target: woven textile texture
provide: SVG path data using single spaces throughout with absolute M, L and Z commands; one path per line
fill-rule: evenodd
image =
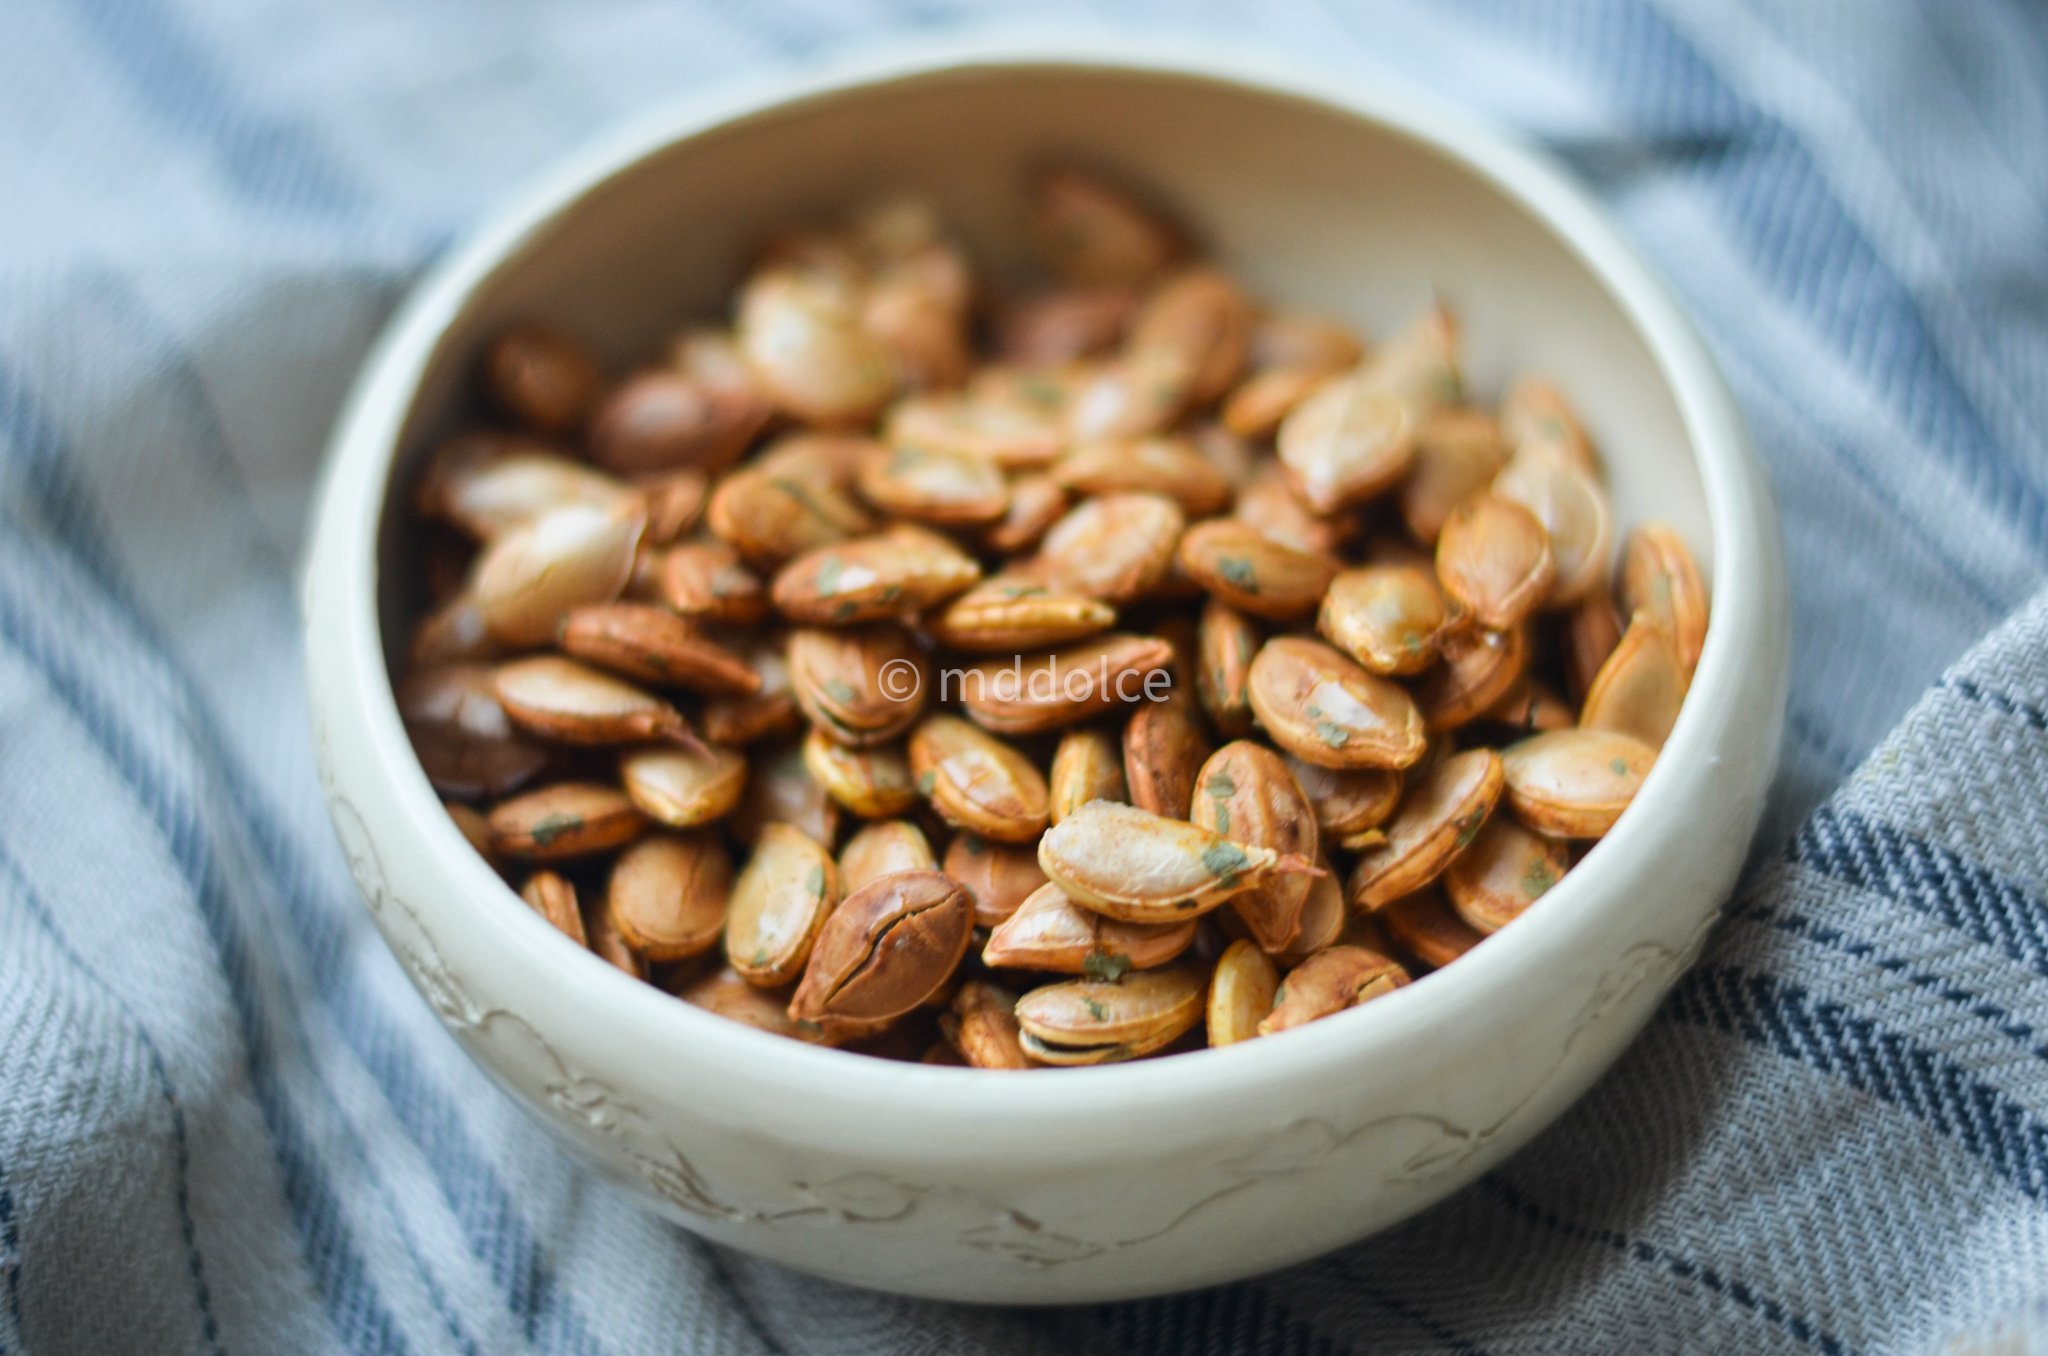
M 2048 1320 L 2048 602 L 2030 602 L 2048 560 L 2048 11 L 2029 0 L 1284 0 L 1244 6 L 1147 0 L 986 8 L 942 0 L 522 0 L 295 5 L 279 0 L 8 0 L 0 20 L 0 804 L 0 1353 L 997 1353 L 2034 1351 Z M 530 172 L 616 119 L 748 70 L 1027 14 L 1039 24 L 1204 33 L 1354 78 L 1422 82 L 1545 145 L 1592 187 L 1689 306 L 1733 381 L 1779 490 L 1796 592 L 1791 724 L 1757 867 L 1706 956 L 1612 1076 L 1537 1143 L 1464 1193 L 1385 1237 L 1283 1274 L 1186 1297 L 1063 1312 L 1010 1312 L 923 1304 L 831 1286 L 696 1242 L 575 1169 L 464 1060 L 380 946 L 351 890 L 311 772 L 291 587 L 313 474 L 341 393 L 393 301 L 447 242 Z

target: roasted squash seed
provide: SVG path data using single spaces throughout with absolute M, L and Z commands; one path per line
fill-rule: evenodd
M 615 376 L 574 335 L 518 324 L 488 345 L 477 389 L 490 408 L 429 451 L 401 508 L 419 521 L 403 589 L 419 599 L 395 696 L 425 773 L 473 849 L 565 937 L 682 1000 L 783 1037 L 883 1058 L 992 1071 L 1109 1062 L 1194 1048 L 1265 1037 L 1358 1004 L 1451 961 L 1528 910 L 1623 813 L 1676 721 L 1709 624 L 1704 574 L 1673 527 L 1621 520 L 1590 436 L 1563 392 L 1539 375 L 1483 395 L 1465 390 L 1456 319 L 1438 302 L 1370 350 L 1343 318 L 1264 308 L 1141 198 L 1067 168 L 1033 181 L 1030 222 L 1047 277 L 985 288 L 931 207 L 904 199 L 769 237 L 735 288 L 734 322 L 694 323 Z

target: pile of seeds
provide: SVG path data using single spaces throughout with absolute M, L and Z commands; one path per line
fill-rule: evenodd
M 1028 210 L 1050 283 L 995 296 L 924 207 L 902 203 L 769 242 L 740 287 L 732 325 L 687 329 L 644 367 L 614 378 L 576 340 L 537 325 L 508 329 L 483 354 L 480 386 L 501 422 L 459 433 L 428 457 L 417 485 L 425 614 L 397 698 L 424 767 L 461 829 L 536 911 L 622 970 L 709 1010 L 792 1038 L 896 1058 L 999 1068 L 1099 1063 L 1267 1036 L 1368 1001 L 1458 957 L 1531 907 L 1626 808 L 1675 720 L 1708 624 L 1702 575 L 1674 531 L 1644 525 L 1619 550 L 1593 444 L 1558 390 L 1530 378 L 1488 411 L 1465 396 L 1452 317 L 1438 305 L 1377 346 L 1335 319 L 1261 306 L 1192 252 L 1186 233 L 1115 188 L 1064 170 L 1035 182 Z

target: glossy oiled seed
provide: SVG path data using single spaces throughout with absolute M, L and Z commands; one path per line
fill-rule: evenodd
M 918 787 L 942 818 L 955 826 L 1001 842 L 1028 842 L 1046 830 L 1049 818 L 1049 788 L 1034 764 L 1016 749 L 970 723 L 952 715 L 935 715 L 920 723 L 909 740 L 909 762 Z
M 409 663 L 416 668 L 459 663 L 487 663 L 502 657 L 507 649 L 490 632 L 472 590 L 464 589 L 421 618 L 412 635 L 407 652 Z
M 772 632 L 751 634 L 735 646 L 747 668 L 759 679 L 759 688 L 753 694 L 715 697 L 705 702 L 700 713 L 701 730 L 706 740 L 735 747 L 794 734 L 803 728 L 804 717 L 791 688 L 785 655 L 785 638 Z
M 796 471 L 772 471 L 758 465 L 742 468 L 723 478 L 709 500 L 705 515 L 709 529 L 747 561 L 764 569 L 772 569 L 796 555 L 873 532 L 876 522 L 870 512 L 829 479 Z
M 1247 438 L 1263 438 L 1272 436 L 1286 416 L 1324 380 L 1339 369 L 1319 366 L 1289 366 L 1262 369 L 1248 378 L 1232 392 L 1221 413 L 1222 423 L 1234 433 Z
M 1045 833 L 1038 847 L 1039 865 L 1069 898 L 1097 912 L 1129 922 L 1152 923 L 1188 920 L 1259 884 L 1277 872 L 1312 872 L 1309 862 L 1284 857 L 1270 848 L 1237 842 L 1191 824 L 1113 802 L 1099 801 L 1086 804 Z
M 1254 721 L 1249 688 L 1250 666 L 1265 638 L 1256 624 L 1235 609 L 1213 597 L 1205 604 L 1198 624 L 1195 672 L 1196 696 L 1211 725 L 1225 738 L 1239 738 L 1251 733 Z
M 1029 223 L 1032 241 L 1045 265 L 1061 280 L 1078 286 L 1138 286 L 1150 283 L 1185 252 L 1183 238 L 1175 228 L 1123 192 L 1086 175 L 1061 168 L 1045 173 L 1034 183 Z
M 651 747 L 627 752 L 620 757 L 620 782 L 634 804 L 652 819 L 673 827 L 693 827 L 721 819 L 739 805 L 748 779 L 747 759 L 741 752 L 718 744 L 693 748 Z
M 1385 827 L 1386 843 L 1361 853 L 1350 878 L 1349 895 L 1352 908 L 1370 911 L 1432 883 L 1477 836 L 1501 797 L 1504 777 L 1502 756 L 1482 747 L 1448 757 L 1408 788 L 1396 813 Z
M 1517 625 L 1548 597 L 1557 572 L 1549 538 L 1542 522 L 1523 505 L 1491 493 L 1480 493 L 1461 503 L 1445 522 L 1437 542 L 1436 569 L 1445 593 L 1485 627 L 1499 631 Z
M 423 514 L 450 522 L 475 539 L 482 541 L 560 507 L 581 505 L 607 512 L 633 500 L 633 490 L 620 480 L 551 451 L 546 444 L 507 435 L 474 431 L 457 435 L 436 449 L 422 474 L 415 501 Z
M 938 865 L 928 841 L 917 825 L 907 820 L 891 819 L 868 824 L 853 835 L 839 852 L 838 863 L 841 890 L 848 895 L 881 876 L 903 871 L 935 871 Z
M 829 845 L 836 840 L 840 817 L 838 806 L 804 765 L 800 743 L 785 743 L 750 752 L 751 762 L 747 784 L 741 802 L 725 822 L 734 836 L 743 843 L 755 843 L 766 826 L 779 823 L 794 826 L 818 842 Z
M 1171 498 L 1189 518 L 1203 517 L 1225 510 L 1232 501 L 1232 487 L 1222 473 L 1184 437 L 1155 437 L 1091 442 L 1079 446 L 1056 462 L 1049 473 L 1057 484 L 1077 497 L 1127 493 L 1149 493 Z
M 893 407 L 883 428 L 887 443 L 979 458 L 1003 469 L 1042 467 L 1054 460 L 1067 445 L 1060 412 L 1067 395 L 1058 377 L 1030 373 L 996 389 L 979 380 L 971 393 L 926 394 L 902 401 Z
M 1191 822 L 1221 837 L 1266 848 L 1283 856 L 1314 861 L 1320 850 L 1319 826 L 1313 806 L 1281 757 L 1263 745 L 1242 739 L 1222 747 L 1201 768 L 1193 791 Z M 1295 873 L 1273 875 L 1228 901 L 1257 944 L 1268 953 L 1283 950 L 1299 936 L 1301 917 L 1314 877 Z
M 1606 583 L 1614 546 L 1612 516 L 1606 496 L 1593 476 L 1562 453 L 1537 447 L 1527 447 L 1517 452 L 1492 483 L 1492 494 L 1521 505 L 1541 524 L 1549 540 L 1554 562 L 1554 577 L 1545 602 L 1549 607 L 1570 604 Z
M 1076 385 L 1064 412 L 1064 426 L 1068 442 L 1082 444 L 1112 439 L 1140 438 L 1165 432 L 1184 413 L 1195 368 L 1178 353 L 1156 349 L 1132 350 L 1127 348 L 1115 358 L 1093 366 Z
M 1317 614 L 1317 630 L 1331 643 L 1374 673 L 1385 675 L 1415 675 L 1429 668 L 1437 658 L 1439 640 L 1451 619 L 1434 571 L 1413 565 L 1370 565 L 1338 573 L 1330 582 Z
M 1190 527 L 1180 539 L 1177 558 L 1182 569 L 1212 595 L 1240 611 L 1276 620 L 1291 620 L 1313 613 L 1339 568 L 1329 557 L 1300 552 L 1264 537 L 1247 524 L 1233 519 L 1217 519 Z
M 577 607 L 616 600 L 632 572 L 636 550 L 645 526 L 645 509 L 640 503 L 630 501 L 610 509 L 578 504 L 552 509 L 498 534 L 476 562 L 469 593 L 489 634 L 510 646 L 534 646 L 552 641 L 566 615 Z
M 673 370 L 651 370 L 634 375 L 618 385 L 594 411 L 586 440 L 594 463 L 621 476 L 687 468 L 716 472 L 732 464 L 774 413 L 770 404 L 751 388 L 731 389 L 708 385 Z
M 1495 420 L 1483 411 L 1462 407 L 1446 407 L 1437 409 L 1423 425 L 1417 440 L 1415 460 L 1398 494 L 1402 519 L 1413 538 L 1433 547 L 1447 518 L 1463 501 L 1488 487 L 1507 460 L 1508 448 Z
M 1644 524 L 1631 535 L 1624 552 L 1619 585 L 1620 602 L 1627 615 L 1647 610 L 1672 637 L 1688 681 L 1703 648 L 1708 621 L 1709 604 L 1705 583 L 1688 547 L 1674 529 L 1662 524 Z
M 1341 768 L 1409 766 L 1422 756 L 1425 744 L 1422 715 L 1404 688 L 1369 672 L 1333 648 L 1305 637 L 1279 636 L 1265 644 L 1251 666 L 1249 684 L 1251 703 L 1260 725 L 1277 744 L 1307 762 Z
M 1261 1022 L 1271 1013 L 1280 977 L 1273 963 L 1254 942 L 1241 939 L 1230 944 L 1219 959 L 1211 977 L 1206 1009 L 1208 1043 L 1212 1047 L 1221 1047 L 1259 1036 Z
M 1187 1032 L 1202 1018 L 1208 988 L 1205 968 L 1183 963 L 1161 969 L 1134 972 L 1117 981 L 1071 980 L 1034 990 L 1019 1000 L 1015 1008 L 1024 1052 L 1036 1062 L 1057 1065 L 1085 1065 L 1132 1059 L 1157 1051 Z
M 1121 745 L 1129 802 L 1142 809 L 1171 818 L 1187 818 L 1197 776 L 1212 751 L 1207 735 L 1189 702 L 1182 700 L 1141 704 L 1126 724 Z
M 895 373 L 888 351 L 863 326 L 855 290 L 817 272 L 778 267 L 756 276 L 741 291 L 736 337 L 753 376 L 778 407 L 805 423 L 826 427 L 851 427 L 872 418 L 894 391 Z
M 1324 514 L 1374 497 L 1396 485 L 1411 465 L 1421 413 L 1414 402 L 1373 382 L 1363 373 L 1353 371 L 1324 378 L 1289 412 L 1278 428 L 1278 454 L 1297 491 L 1311 508 Z
M 1035 845 L 1008 844 L 988 840 L 973 832 L 962 831 L 954 836 L 944 856 L 944 872 L 967 889 L 972 897 L 977 927 L 992 928 L 1011 917 L 1033 893 L 1046 883 L 1046 878 L 1037 861 Z
M 1598 838 L 1605 834 L 1631 801 L 1656 758 L 1656 749 L 1628 735 L 1596 730 L 1578 729 L 1541 733 L 1512 746 L 1501 755 L 1509 804 L 1519 819 L 1541 833 L 1558 838 Z
M 1159 637 L 1111 634 L 1077 642 L 1048 653 L 1022 656 L 1007 663 L 988 662 L 958 670 L 959 697 L 974 723 L 1001 734 L 1020 735 L 1065 728 L 1123 706 L 1164 697 L 1171 689 L 1168 667 L 1173 656 L 1171 644 Z
M 633 979 L 645 981 L 648 977 L 648 964 L 629 945 L 611 917 L 608 900 L 602 895 L 594 892 L 582 904 L 582 924 L 589 949 L 597 956 Z
M 672 704 L 611 674 L 560 656 L 538 656 L 501 665 L 495 673 L 495 691 L 507 715 L 520 727 L 548 739 L 572 744 L 599 745 L 670 739 L 695 742 L 686 720 Z
M 469 799 L 500 797 L 512 793 L 541 774 L 550 760 L 546 748 L 516 729 L 497 696 L 494 670 L 482 665 L 457 664 L 416 670 L 396 690 L 399 710 L 420 763 L 436 790 L 444 795 Z
M 839 804 L 862 818 L 879 819 L 908 812 L 917 803 L 918 795 L 905 749 L 898 743 L 859 748 L 848 746 L 814 727 L 803 741 L 803 764 L 814 781 Z
M 887 532 L 809 551 L 791 561 L 776 577 L 773 588 L 774 605 L 792 620 L 813 625 L 838 625 L 905 616 L 919 612 L 968 588 L 980 575 L 978 563 L 945 539 L 928 531 L 901 526 Z
M 1151 294 L 1133 322 L 1125 347 L 1129 352 L 1163 354 L 1187 366 L 1191 373 L 1186 398 L 1194 406 L 1208 405 L 1222 396 L 1240 377 L 1247 361 L 1254 318 L 1252 307 L 1242 291 L 1226 276 L 1212 267 L 1193 267 L 1170 276 Z
M 731 547 L 718 541 L 691 541 L 676 545 L 661 555 L 655 582 L 662 601 L 684 617 L 700 622 L 750 626 L 764 620 L 769 610 L 767 589 L 760 578 L 745 566 Z
M 1485 939 L 1485 935 L 1475 930 L 1452 911 L 1437 890 L 1420 891 L 1389 903 L 1374 915 L 1389 937 L 1401 951 L 1420 964 L 1433 969 L 1448 965 Z
M 1040 649 L 1097 634 L 1116 623 L 1115 608 L 1086 594 L 1056 591 L 1028 578 L 997 576 L 982 582 L 925 618 L 926 631 L 940 644 L 953 649 L 1012 653 Z
M 1676 720 L 1688 682 L 1671 634 L 1646 611 L 1637 614 L 1595 677 L 1587 693 L 1579 723 L 1586 728 L 1630 735 L 1655 749 L 1661 748 Z
M 1459 729 L 1496 707 L 1528 673 L 1530 644 L 1526 625 L 1499 632 L 1471 627 L 1442 634 L 1438 643 L 1441 662 L 1423 674 L 1415 690 L 1415 698 L 1423 714 L 1426 728 L 1432 733 Z
M 530 876 L 519 892 L 526 904 L 558 930 L 581 945 L 587 943 L 581 914 L 574 885 L 556 872 L 543 870 Z
M 762 681 L 742 656 L 667 609 L 638 603 L 607 603 L 578 608 L 566 615 L 559 641 L 562 650 L 570 656 L 650 684 L 677 686 L 708 695 L 748 695 L 759 691 Z
M 709 483 L 704 473 L 693 467 L 634 476 L 632 483 L 646 511 L 647 527 L 642 540 L 642 548 L 672 546 L 694 527 L 702 516 L 709 493 Z
M 1008 509 L 1009 488 L 1000 468 L 989 459 L 972 453 L 924 448 L 913 444 L 898 444 L 887 456 L 875 460 L 860 476 L 860 491 L 869 503 L 890 514 L 942 526 L 988 525 L 1002 518 Z
M 1288 753 L 1282 758 L 1313 809 L 1321 832 L 1331 840 L 1354 851 L 1358 845 L 1351 840 L 1378 828 L 1396 809 L 1404 784 L 1403 773 L 1385 769 L 1331 769 L 1304 761 Z
M 1068 495 L 1049 474 L 1021 475 L 1010 482 L 1009 504 L 1004 517 L 986 530 L 983 541 L 987 549 L 1005 555 L 1019 554 L 1036 546 L 1046 533 L 1068 510 Z
M 836 1023 L 868 1023 L 897 1017 L 928 1001 L 952 978 L 969 945 L 973 929 L 973 908 L 963 888 L 940 872 L 916 871 L 882 876 L 847 896 L 825 924 L 789 1007 L 792 1018 L 819 1022 L 829 1030 Z
M 792 693 L 808 718 L 828 736 L 853 747 L 868 747 L 895 739 L 913 724 L 924 709 L 929 684 L 923 653 L 905 630 L 890 623 L 836 629 L 801 627 L 791 633 L 786 651 Z
M 621 854 L 612 870 L 606 892 L 606 912 L 622 939 L 638 954 L 652 961 L 674 961 L 708 952 L 718 944 L 733 886 L 732 863 L 723 843 L 714 832 L 684 834 L 658 833 L 638 841 Z
M 1277 991 L 1271 1012 L 1258 1026 L 1259 1035 L 1271 1035 L 1362 1004 L 1407 984 L 1409 975 L 1397 960 L 1361 947 L 1334 946 L 1313 955 L 1289 972 Z
M 1569 867 L 1569 854 L 1564 844 L 1531 831 L 1508 815 L 1494 815 L 1467 849 L 1453 861 L 1443 876 L 1444 893 L 1459 917 L 1480 933 L 1491 934 L 1510 923 L 1559 881 Z
M 1548 730 L 1568 728 L 1578 723 L 1577 716 L 1568 703 L 1546 684 L 1533 677 L 1525 676 L 1499 701 L 1482 713 L 1480 719 L 1488 724 L 1502 726 L 1511 738 Z
M 1548 453 L 1559 453 L 1590 476 L 1599 475 L 1599 458 L 1590 439 L 1565 396 L 1547 379 L 1526 376 L 1511 387 L 1501 405 L 1500 416 L 1503 433 L 1517 450 L 1530 449 Z
M 1150 594 L 1166 574 L 1186 522 L 1176 503 L 1162 496 L 1136 493 L 1095 497 L 1074 508 L 1046 532 L 1038 557 L 1029 563 L 1028 574 L 1050 587 L 1091 596 L 1113 604 L 1127 603 Z
M 1570 694 L 1581 702 L 1589 692 L 1601 668 L 1618 644 L 1623 630 L 1623 620 L 1608 589 L 1595 590 L 1563 614 L 1558 634 L 1560 657 Z
M 1128 801 L 1129 797 L 1119 742 L 1100 729 L 1076 729 L 1063 733 L 1055 752 L 1049 776 L 1049 819 L 1054 825 L 1091 800 Z
M 1239 491 L 1232 515 L 1268 539 L 1305 554 L 1338 557 L 1354 535 L 1355 517 L 1347 513 L 1325 515 L 1314 511 L 1305 504 L 1284 473 L 1270 461 L 1255 469 Z
M 1073 903 L 1056 884 L 1044 883 L 993 928 L 982 952 L 982 962 L 989 967 L 1073 974 L 1099 980 L 1114 980 L 1133 970 L 1151 969 L 1172 962 L 1194 943 L 1197 927 L 1195 919 L 1172 923 L 1133 923 L 1110 918 Z
M 534 429 L 550 433 L 569 433 L 581 426 L 603 391 L 606 378 L 593 356 L 578 341 L 550 327 L 528 323 L 506 328 L 488 347 L 482 359 L 486 391 L 500 408 Z
M 1019 1041 L 1021 1032 L 1014 1013 L 1017 995 L 985 980 L 975 979 L 962 983 L 949 1008 L 940 1018 L 940 1027 L 947 1042 L 967 1065 L 981 1069 L 1018 1070 L 1031 1067 Z
M 1325 874 L 1313 878 L 1308 896 L 1302 911 L 1299 930 L 1293 942 L 1283 950 L 1273 954 L 1274 963 L 1283 968 L 1291 967 L 1338 942 L 1351 922 L 1346 907 L 1344 886 L 1326 858 L 1317 862 Z
M 746 866 L 731 887 L 723 941 L 728 962 L 748 982 L 767 988 L 786 984 L 803 972 L 821 928 L 840 900 L 837 866 L 824 846 L 802 830 L 786 824 L 769 824 L 763 829 Z
M 500 802 L 489 812 L 488 821 L 499 850 L 508 856 L 537 861 L 565 860 L 615 849 L 638 836 L 647 824 L 645 817 L 618 788 L 597 783 L 567 782 L 553 784 Z
M 788 1014 L 786 995 L 757 987 L 729 967 L 721 967 L 692 980 L 675 991 L 676 997 L 693 1006 L 754 1028 L 809 1044 L 824 1042 L 824 1034 L 816 1023 L 794 1021 Z

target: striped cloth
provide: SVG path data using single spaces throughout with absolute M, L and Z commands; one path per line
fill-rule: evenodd
M 928 1305 L 831 1286 L 695 1242 L 574 1169 L 463 1060 L 373 936 L 349 886 L 311 774 L 289 577 L 324 432 L 373 331 L 424 262 L 498 193 L 596 128 L 683 88 L 907 30 L 946 30 L 990 17 L 953 0 L 767 0 L 763 3 L 7 0 L 0 21 L 0 963 L 0 1353 L 701 1352 L 2033 1351 L 2048 1338 L 2048 602 L 2028 603 L 2048 558 L 2048 14 L 2033 0 L 1283 0 L 1239 7 L 1154 0 L 1028 6 L 1041 22 L 1203 30 L 1362 79 L 1418 79 L 1543 141 L 1588 181 L 1688 301 L 1745 404 L 1780 491 L 1796 589 L 1791 729 L 1759 869 L 1710 951 L 1618 1070 L 1538 1143 L 1463 1194 L 1388 1236 L 1278 1276 L 1190 1296 L 1076 1311 L 1011 1312 Z

